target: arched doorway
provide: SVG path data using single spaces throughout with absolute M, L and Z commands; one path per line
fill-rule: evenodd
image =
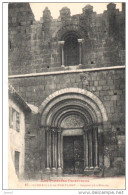
M 78 108 L 74 109 L 72 108 L 68 109 L 67 107 L 67 112 L 61 116 L 61 118 L 60 125 L 63 130 L 62 133 L 62 159 L 63 173 L 66 174 L 83 174 L 84 170 L 84 163 L 85 165 L 84 156 L 84 147 L 85 143 L 84 134 L 84 130 L 83 132 L 84 125 L 88 123 L 87 118 L 85 118 L 84 113 L 83 114 L 81 110 L 81 113 L 76 110 Z
M 46 156 L 46 171 L 51 172 L 57 173 L 72 174 L 79 174 L 83 173 L 88 175 L 91 172 L 97 171 L 103 162 L 102 158 L 103 158 L 102 154 L 103 152 L 102 147 L 98 147 L 101 141 L 100 135 L 103 131 L 102 124 L 103 126 L 103 122 L 107 121 L 107 116 L 106 111 L 101 101 L 95 95 L 90 92 L 86 90 L 75 88 L 67 88 L 56 92 L 51 95 L 44 101 L 40 107 L 42 132 L 44 130 L 46 138 L 45 140 Z
M 64 61 L 66 66 L 71 66 L 80 64 L 79 63 L 79 48 L 78 41 L 78 37 L 72 34 L 70 34 L 63 40 L 65 41 L 64 46 Z

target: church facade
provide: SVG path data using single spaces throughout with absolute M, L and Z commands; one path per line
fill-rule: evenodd
M 25 119 L 24 178 L 29 179 L 36 179 L 55 176 L 75 175 L 96 176 L 116 176 L 125 174 L 125 3 L 122 3 L 122 11 L 116 10 L 116 4 L 112 3 L 107 5 L 107 10 L 102 14 L 97 14 L 91 5 L 84 6 L 81 14 L 71 16 L 69 7 L 63 7 L 60 11 L 60 15 L 57 20 L 52 18 L 50 10 L 46 7 L 39 21 L 35 21 L 34 16 L 30 7 L 29 3 L 9 3 L 9 36 L 8 40 L 9 48 L 9 82 L 17 91 L 30 107 L 32 111 Z

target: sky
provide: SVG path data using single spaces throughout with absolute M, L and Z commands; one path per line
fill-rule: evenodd
M 50 9 L 52 17 L 55 19 L 57 19 L 59 17 L 61 8 L 66 6 L 66 7 L 70 8 L 71 14 L 71 15 L 78 14 L 82 13 L 82 8 L 83 8 L 88 4 L 92 5 L 93 7 L 93 11 L 97 12 L 98 14 L 103 13 L 103 11 L 107 9 L 107 4 L 109 3 L 30 3 L 31 8 L 35 17 L 35 18 L 37 21 L 41 19 L 39 18 L 42 17 L 43 13 L 43 9 L 44 11 L 45 7 L 48 7 Z M 116 8 L 120 10 L 121 12 L 122 8 L 122 4 L 120 3 L 116 3 Z

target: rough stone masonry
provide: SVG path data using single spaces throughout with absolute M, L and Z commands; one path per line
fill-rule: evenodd
M 26 102 L 37 107 L 39 111 L 35 113 L 30 114 L 26 119 L 25 152 L 25 158 L 24 177 L 27 179 L 37 179 L 54 175 L 62 176 L 65 172 L 71 174 L 81 174 L 90 175 L 110 176 L 125 175 L 125 3 L 122 3 L 122 11 L 116 10 L 116 4 L 112 3 L 108 4 L 107 9 L 103 14 L 97 14 L 91 5 L 84 7 L 81 14 L 71 16 L 70 9 L 65 7 L 60 10 L 60 15 L 57 20 L 52 18 L 50 10 L 46 6 L 40 21 L 35 21 L 34 16 L 30 7 L 29 3 L 9 3 L 9 26 L 8 30 L 9 36 L 8 40 L 9 60 L 9 81 Z M 79 153 L 79 141 L 70 141 L 77 145 L 73 147 L 74 155 L 72 158 L 73 164 L 69 163 L 68 158 L 64 152 L 65 147 L 64 139 L 70 136 L 75 140 L 72 136 L 83 136 L 84 157 L 77 158 L 74 154 L 83 155 Z M 58 91 L 58 95 L 54 96 L 48 101 L 46 101 L 48 97 L 52 97 Z M 40 113 L 41 104 L 45 105 Z M 76 132 L 73 124 L 76 124 L 77 129 Z M 67 152 L 72 146 L 70 144 L 69 148 L 65 149 Z M 104 120 L 104 115 L 108 117 Z M 47 122 L 43 122 L 45 117 Z M 67 172 L 70 168 L 72 172 Z M 80 94 L 79 89 L 83 90 Z M 61 149 L 59 152 L 59 145 Z M 90 128 L 87 127 L 91 124 Z M 93 130 L 97 128 L 97 131 Z M 84 158 L 84 161 L 80 160 Z

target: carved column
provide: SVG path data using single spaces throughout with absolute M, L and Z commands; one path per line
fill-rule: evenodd
M 49 150 L 50 140 L 50 129 L 48 128 L 45 129 L 46 133 L 46 171 L 48 171 L 49 173 L 50 169 L 50 154 Z
M 64 42 L 66 41 L 59 41 L 59 43 L 61 46 L 61 53 L 62 59 L 61 66 L 64 67 Z
M 89 133 L 90 147 L 90 169 L 91 169 L 95 168 L 93 166 L 93 129 L 91 129 L 93 128 L 89 129 Z
M 97 170 L 98 167 L 98 162 L 99 164 L 98 160 L 99 162 L 98 155 L 98 127 L 96 126 L 94 127 L 94 131 L 95 145 L 95 167 Z
M 56 134 L 55 129 L 52 129 L 52 170 L 55 171 L 56 170 L 55 165 L 55 132 Z
M 61 162 L 61 129 L 59 129 L 58 132 L 58 171 L 61 172 L 62 171 Z
M 84 171 L 88 170 L 89 166 L 89 158 L 88 153 L 89 145 L 88 132 L 87 130 L 84 130 L 84 145 L 85 155 L 85 159 L 84 160 L 85 164 Z
M 55 155 L 55 168 L 57 168 L 57 162 L 58 164 L 57 159 L 57 130 L 55 129 L 54 139 L 55 137 L 54 141 L 55 139 L 55 153 L 54 151 Z
M 79 47 L 79 65 L 82 65 L 82 47 L 83 39 L 78 39 Z

